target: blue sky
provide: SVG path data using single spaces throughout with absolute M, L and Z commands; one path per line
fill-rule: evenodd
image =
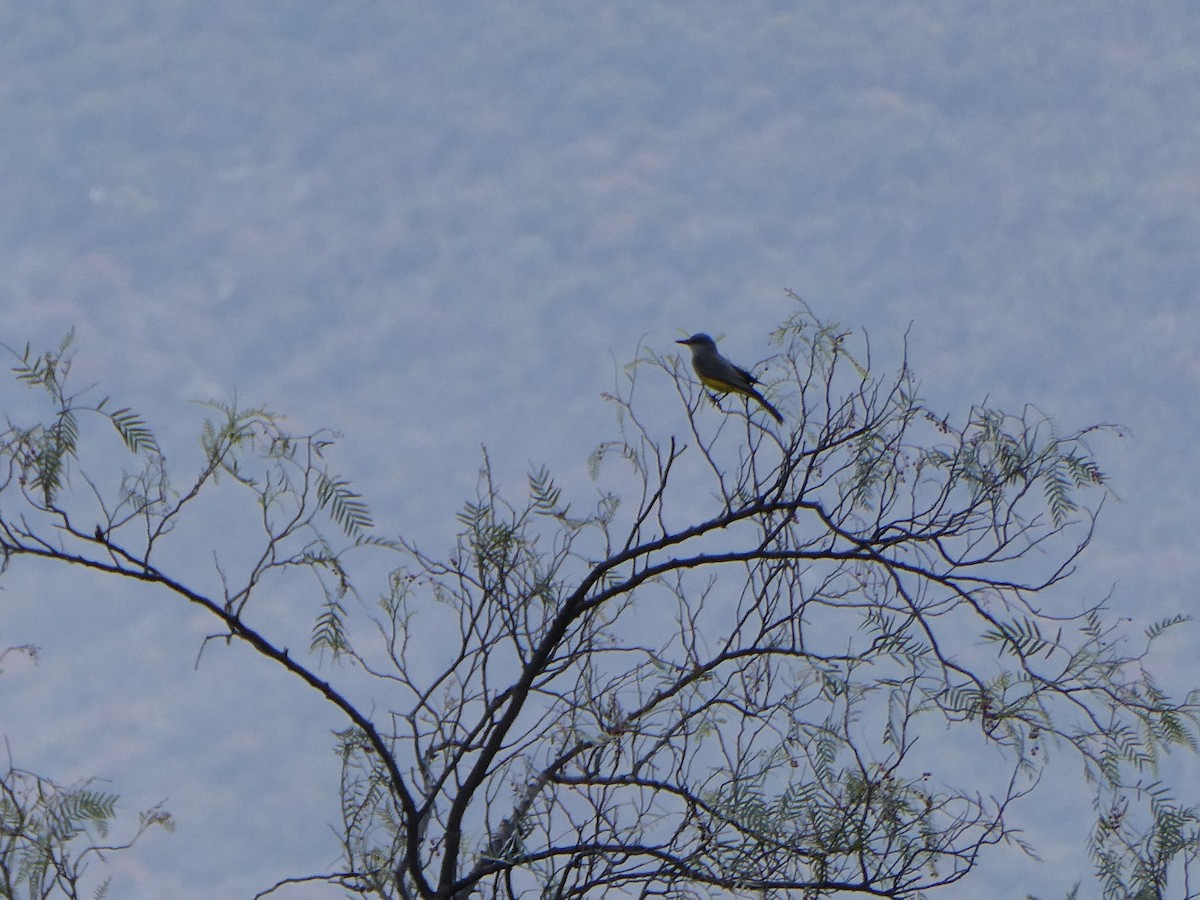
M 571 494 L 592 496 L 585 458 L 615 427 L 601 394 L 642 343 L 662 353 L 697 329 L 723 335 L 722 350 L 744 364 L 769 355 L 768 332 L 792 311 L 783 289 L 795 289 L 823 316 L 869 334 L 881 365 L 895 363 L 907 330 L 910 358 L 931 404 L 959 413 L 985 397 L 1004 407 L 1033 402 L 1068 428 L 1105 420 L 1128 428 L 1096 446 L 1116 489 L 1077 584 L 1140 623 L 1191 609 L 1200 577 L 1193 464 L 1200 427 L 1200 255 L 1200 8 L 1186 2 L 922 3 L 551 3 L 383 4 L 294 3 L 114 5 L 0 13 L 0 122 L 5 129 L 0 330 L 9 344 L 49 345 L 76 327 L 78 384 L 94 382 L 155 424 L 181 476 L 197 468 L 198 399 L 233 395 L 286 412 L 298 428 L 328 426 L 344 434 L 338 463 L 370 500 L 382 530 L 446 547 L 486 445 L 502 481 L 521 491 L 528 465 L 546 462 Z M 336 771 L 327 730 L 341 724 L 315 700 L 241 652 L 197 652 L 210 624 L 161 598 L 22 564 L 0 582 L 0 642 L 41 645 L 40 665 L 13 664 L 0 680 L 0 719 L 17 762 L 58 777 L 104 776 L 132 810 L 166 798 L 181 826 L 113 864 L 115 897 L 247 896 L 281 875 L 335 860 Z M 1023 864 L 1021 889 L 1060 896 L 1084 866 L 1077 870 Z M 1191 685 L 1192 631 L 1164 649 L 1164 677 Z M 682 413 L 646 383 L 642 396 L 663 417 Z M 211 581 L 207 550 L 186 564 Z M 225 518 L 207 529 L 237 544 Z M 6 411 L 20 395 L 2 387 Z

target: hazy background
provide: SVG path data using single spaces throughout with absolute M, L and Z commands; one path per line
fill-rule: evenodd
M 1095 599 L 1109 592 L 1132 628 L 1193 607 L 1200 574 L 1195 449 L 1200 433 L 1200 6 L 1189 0 L 956 3 L 952 0 L 843 2 L 458 2 L 66 0 L 0 5 L 0 341 L 45 348 L 77 328 L 76 382 L 138 409 L 157 429 L 181 480 L 198 469 L 199 399 L 237 397 L 288 413 L 297 428 L 328 426 L 345 434 L 337 464 L 369 498 L 381 531 L 444 547 L 487 447 L 501 479 L 519 489 L 528 465 L 547 462 L 572 496 L 591 497 L 585 457 L 615 426 L 601 395 L 641 342 L 662 353 L 696 329 L 723 335 L 722 350 L 745 365 L 770 354 L 767 333 L 794 309 L 783 288 L 795 289 L 823 316 L 870 335 L 880 365 L 896 362 L 907 329 L 910 360 L 931 404 L 957 414 L 984 397 L 1003 407 L 1034 403 L 1068 429 L 1103 420 L 1129 427 L 1095 446 L 1116 488 L 1077 586 Z M 336 763 L 328 730 L 342 724 L 313 697 L 241 651 L 212 648 L 194 665 L 209 622 L 165 597 L 19 563 L 0 582 L 0 645 L 34 642 L 43 649 L 38 666 L 12 661 L 0 682 L 0 726 L 16 763 L 60 779 L 100 775 L 131 812 L 165 798 L 181 827 L 172 837 L 155 834 L 113 865 L 113 897 L 235 898 L 336 861 Z M 986 868 L 1006 874 L 994 896 L 1061 895 L 1089 867 L 1054 797 L 1022 811 L 1045 865 L 999 848 Z M 1194 628 L 1165 645 L 1160 670 L 1170 684 L 1197 684 Z M 276 598 L 306 632 L 318 599 Z M 189 566 L 211 585 L 211 546 L 198 539 Z M 667 416 L 683 414 L 648 381 L 638 389 Z M 26 402 L 17 388 L 1 386 L 5 412 Z M 214 519 L 213 530 L 236 542 L 238 522 Z M 1185 785 L 1200 773 L 1190 758 L 1174 765 Z M 286 896 L 338 896 L 309 888 Z

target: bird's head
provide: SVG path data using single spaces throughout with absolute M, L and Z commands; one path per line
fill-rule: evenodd
M 702 346 L 710 346 L 715 347 L 715 342 L 708 334 L 702 333 L 697 333 L 686 339 L 677 340 L 676 343 L 687 345 L 694 348 Z

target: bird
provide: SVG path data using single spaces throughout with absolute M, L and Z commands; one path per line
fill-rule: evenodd
M 784 420 L 780 412 L 753 386 L 759 382 L 750 372 L 735 365 L 720 354 L 713 339 L 706 333 L 695 333 L 691 337 L 675 342 L 688 346 L 691 350 L 693 367 L 702 384 L 709 389 L 723 393 L 738 393 L 756 399 L 781 425 Z

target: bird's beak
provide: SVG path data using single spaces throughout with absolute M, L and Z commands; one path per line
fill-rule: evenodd
M 685 339 L 681 340 L 677 340 L 676 343 L 679 344 L 685 344 L 685 345 L 689 343 L 689 339 Z

